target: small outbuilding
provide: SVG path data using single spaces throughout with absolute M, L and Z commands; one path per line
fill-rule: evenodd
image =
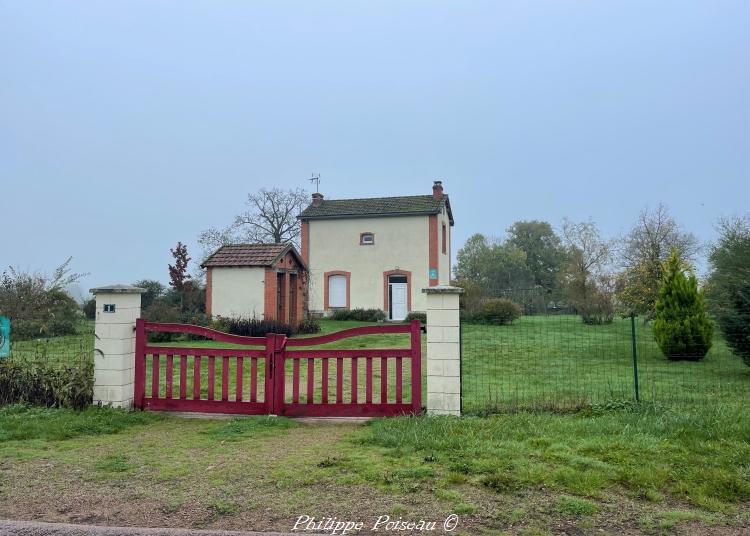
M 307 266 L 292 244 L 237 244 L 222 246 L 201 265 L 206 269 L 206 314 L 216 317 L 252 317 L 269 320 L 277 320 L 294 325 L 303 318 L 307 272 Z

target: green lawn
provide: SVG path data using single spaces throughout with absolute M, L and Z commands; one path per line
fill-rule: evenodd
M 94 341 L 94 322 L 87 320 L 81 320 L 77 327 L 77 334 L 50 338 L 41 338 L 20 341 L 12 340 L 11 347 L 11 357 L 14 359 L 32 361 L 51 361 L 63 363 L 69 363 L 84 359 L 91 359 L 93 355 Z
M 376 420 L 365 426 L 334 424 L 306 424 L 281 418 L 254 417 L 225 420 L 182 419 L 166 415 L 92 408 L 86 412 L 0 407 L 0 517 L 100 524 L 290 531 L 298 515 L 333 516 L 373 522 L 380 514 L 408 520 L 442 520 L 450 513 L 459 514 L 458 534 L 696 534 L 740 534 L 750 528 L 750 414 L 719 405 L 697 413 L 648 408 L 568 414 L 520 413 L 481 418 L 400 418 Z
M 517 407 L 562 409 L 630 400 L 635 397 L 632 345 L 630 319 L 617 319 L 610 325 L 584 325 L 578 316 L 525 316 L 509 326 L 464 325 L 462 331 L 463 350 L 462 365 L 464 409 L 470 412 L 489 412 Z M 641 402 L 711 404 L 719 401 L 729 403 L 736 401 L 746 402 L 750 393 L 750 368 L 730 352 L 718 335 L 707 357 L 699 362 L 671 362 L 662 355 L 654 341 L 650 326 L 639 320 L 636 324 L 637 358 L 640 395 Z

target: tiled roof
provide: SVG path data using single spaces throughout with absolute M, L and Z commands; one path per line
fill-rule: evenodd
M 271 266 L 290 249 L 294 251 L 295 256 L 301 261 L 296 251 L 291 244 L 235 244 L 222 246 L 201 265 L 205 267 L 218 266 Z
M 419 195 L 415 196 L 407 196 L 357 199 L 324 200 L 317 206 L 310 205 L 300 214 L 299 219 L 316 219 L 371 216 L 423 215 L 440 213 L 444 205 L 448 203 L 448 209 L 450 214 L 450 206 L 446 195 L 437 201 L 432 195 Z

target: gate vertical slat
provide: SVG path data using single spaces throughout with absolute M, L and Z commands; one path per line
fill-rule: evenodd
M 342 357 L 337 358 L 336 385 L 336 403 L 339 404 L 343 403 L 343 375 L 344 361 Z
M 322 387 L 321 391 L 322 395 L 322 403 L 327 405 L 328 401 L 328 384 L 329 380 L 328 367 L 328 358 L 322 358 Z
M 179 396 L 181 400 L 185 400 L 187 396 L 187 355 L 180 355 L 180 391 Z
M 208 361 L 207 394 L 208 400 L 213 401 L 215 398 L 215 356 L 209 356 Z
M 193 400 L 200 400 L 201 396 L 201 355 L 194 355 L 193 386 Z
M 358 401 L 357 387 L 358 373 L 358 357 L 352 357 L 351 364 L 352 369 L 351 372 L 351 403 L 356 404 Z
M 373 371 L 372 358 L 367 356 L 366 361 L 366 404 L 372 404 L 373 378 Z
M 403 399 L 402 390 L 402 384 L 403 380 L 402 373 L 402 358 L 397 356 L 396 361 L 396 403 L 402 403 Z
M 388 388 L 387 357 L 381 357 L 381 365 L 380 372 L 381 376 L 380 403 L 383 404 L 387 403 L 388 397 Z
M 221 400 L 225 402 L 228 401 L 229 374 L 229 356 L 222 356 L 222 383 Z
M 239 355 L 236 359 L 236 377 L 235 400 L 240 403 L 243 399 L 243 357 Z
M 166 357 L 166 375 L 165 392 L 165 396 L 168 400 L 173 398 L 173 355 L 169 354 Z
M 265 359 L 264 397 L 264 401 L 266 405 L 266 409 L 269 414 L 276 414 L 273 384 L 273 376 L 275 364 L 274 360 L 275 350 L 275 334 L 267 334 L 266 338 Z
M 157 354 L 152 354 L 152 379 L 151 394 L 152 398 L 158 398 L 159 392 L 160 361 L 160 356 Z
M 312 404 L 314 400 L 314 360 L 311 358 L 307 358 L 307 383 L 306 404 Z
M 285 355 L 284 350 L 286 343 L 286 335 L 275 334 L 274 337 L 274 358 L 273 375 L 274 413 L 281 416 L 285 402 Z
M 299 359 L 293 359 L 293 386 L 292 399 L 293 403 L 299 403 L 299 390 L 300 372 L 300 368 Z
M 251 373 L 250 386 L 251 390 L 250 395 L 250 401 L 254 403 L 257 402 L 257 379 L 258 359 L 255 357 L 251 357 Z

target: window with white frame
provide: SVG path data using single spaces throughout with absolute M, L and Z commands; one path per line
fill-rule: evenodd
M 375 240 L 374 235 L 375 234 L 370 232 L 360 233 L 360 245 L 374 245 Z

